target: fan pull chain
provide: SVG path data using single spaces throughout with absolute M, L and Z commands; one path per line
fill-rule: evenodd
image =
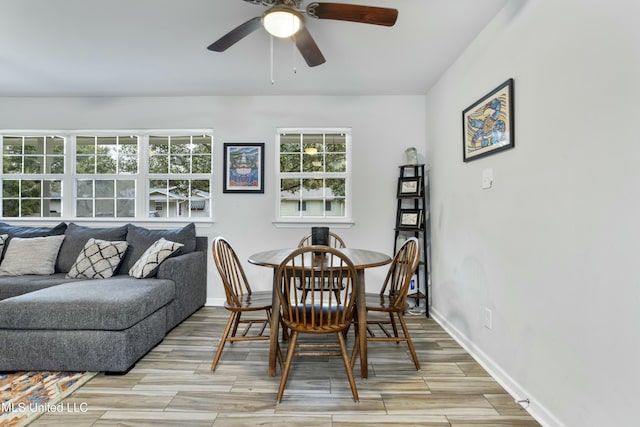
M 292 55 L 293 73 L 296 74 L 297 74 L 297 70 L 296 51 L 296 42 L 295 35 L 293 36 L 292 51 Z
M 271 85 L 275 85 L 274 74 L 274 37 L 270 35 L 270 77 Z

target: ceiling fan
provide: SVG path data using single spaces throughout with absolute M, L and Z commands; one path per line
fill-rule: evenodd
M 326 60 L 306 27 L 304 15 L 315 18 L 347 21 L 386 26 L 394 26 L 398 13 L 396 9 L 349 4 L 316 2 L 309 3 L 305 8 L 301 8 L 302 0 L 243 0 L 250 3 L 263 5 L 270 8 L 262 15 L 251 19 L 240 25 L 210 45 L 207 49 L 216 52 L 222 52 L 263 26 L 271 35 L 281 38 L 292 38 L 301 54 L 310 67 L 322 65 Z

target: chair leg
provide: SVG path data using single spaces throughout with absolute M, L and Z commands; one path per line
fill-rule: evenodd
M 357 389 L 352 369 L 352 363 L 349 359 L 346 346 L 346 342 L 342 332 L 338 332 L 337 335 L 341 350 L 343 360 L 347 376 L 352 393 L 355 402 L 358 402 L 359 400 Z
M 298 331 L 291 331 L 289 344 L 289 348 L 287 352 L 285 364 L 282 374 L 281 380 L 278 391 L 277 396 L 277 402 L 280 403 L 284 392 L 290 371 L 291 366 L 293 358 L 295 353 L 298 337 Z
M 406 324 L 404 317 L 402 313 L 398 313 L 398 318 L 400 322 L 406 342 L 407 342 L 412 359 L 417 370 L 420 370 L 420 366 L 419 361 Z
M 392 326 L 394 334 L 394 337 L 398 338 L 398 331 L 394 316 L 393 312 L 389 312 L 390 322 Z M 401 340 L 396 340 L 397 345 L 400 341 Z
M 230 334 L 231 327 L 235 324 L 237 328 L 237 318 L 239 317 L 239 313 L 231 312 L 226 325 L 213 361 L 211 367 L 211 371 L 215 371 L 225 345 L 228 338 Z

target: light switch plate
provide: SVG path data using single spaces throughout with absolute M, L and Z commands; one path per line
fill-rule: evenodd
M 485 189 L 489 189 L 492 187 L 493 181 L 493 171 L 490 167 L 489 169 L 484 169 L 482 172 L 482 188 Z

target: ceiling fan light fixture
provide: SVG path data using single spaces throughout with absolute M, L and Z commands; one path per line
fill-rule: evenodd
M 302 26 L 302 16 L 296 11 L 290 8 L 284 7 L 273 7 L 264 14 L 262 20 L 263 25 L 267 32 L 276 37 L 283 38 L 287 38 L 298 32 Z

